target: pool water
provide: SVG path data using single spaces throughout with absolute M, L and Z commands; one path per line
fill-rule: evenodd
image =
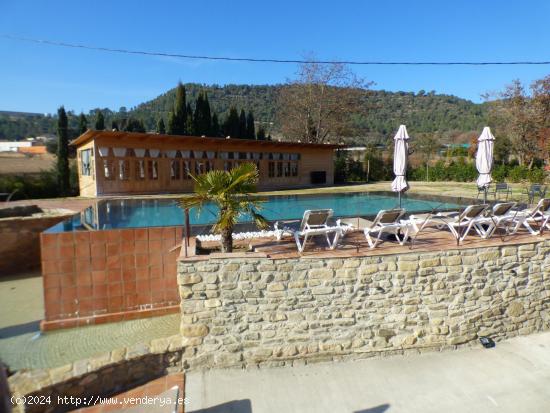
M 67 220 L 50 228 L 45 232 L 62 232 L 87 229 L 104 230 L 111 229 L 168 226 L 184 225 L 184 214 L 176 199 L 164 199 L 118 199 L 104 200 Z M 396 195 L 365 193 L 343 193 L 336 194 L 289 196 L 277 196 L 269 197 L 262 205 L 261 213 L 267 220 L 272 221 L 302 218 L 304 211 L 308 209 L 318 209 L 333 208 L 335 217 L 373 216 L 381 209 L 390 209 L 398 207 L 398 199 Z M 437 209 L 452 209 L 460 207 L 457 203 L 446 202 L 436 199 L 427 200 L 410 197 L 403 197 L 402 206 L 409 212 L 416 212 Z M 217 208 L 211 205 L 202 209 L 199 213 L 192 209 L 190 213 L 190 224 L 196 226 L 208 226 L 214 223 L 217 215 Z M 245 215 L 238 221 L 244 223 L 252 221 L 250 217 Z

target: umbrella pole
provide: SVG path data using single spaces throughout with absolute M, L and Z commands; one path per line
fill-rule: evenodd
M 485 186 L 484 189 L 484 204 L 488 203 L 487 202 L 487 186 Z
M 401 197 L 401 192 L 400 190 L 398 194 L 399 202 L 399 207 L 400 209 L 402 204 Z

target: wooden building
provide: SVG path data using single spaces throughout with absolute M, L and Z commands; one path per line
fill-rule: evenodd
M 260 177 L 258 188 L 262 190 L 281 189 L 333 184 L 334 167 L 333 162 L 333 152 L 339 145 L 265 141 L 199 137 L 113 131 L 95 131 L 89 130 L 70 143 L 77 148 L 80 195 L 89 197 L 107 195 L 172 193 L 189 192 L 193 190 L 193 181 L 189 175 L 196 175 L 213 169 L 228 170 L 242 162 L 253 162 L 259 167 Z

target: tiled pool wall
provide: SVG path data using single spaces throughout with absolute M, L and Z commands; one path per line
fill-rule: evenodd
M 125 320 L 179 312 L 179 298 L 176 277 L 176 260 L 180 252 L 178 245 L 182 238 L 182 227 L 163 227 L 161 228 L 141 228 L 95 231 L 82 231 L 41 234 L 41 257 L 44 291 L 45 317 L 41 325 L 42 330 L 47 330 Z

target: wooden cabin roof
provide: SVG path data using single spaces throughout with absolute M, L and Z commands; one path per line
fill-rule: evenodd
M 185 140 L 185 143 L 192 145 L 193 143 L 210 144 L 218 146 L 222 144 L 226 146 L 239 145 L 245 144 L 254 147 L 271 147 L 301 149 L 323 149 L 332 150 L 344 148 L 346 145 L 332 144 L 319 144 L 292 142 L 267 141 L 233 138 L 228 139 L 224 138 L 172 135 L 152 133 L 144 133 L 120 131 L 88 130 L 69 144 L 77 147 L 99 137 L 117 138 L 123 141 L 130 138 L 142 140 L 144 143 L 164 141 Z

